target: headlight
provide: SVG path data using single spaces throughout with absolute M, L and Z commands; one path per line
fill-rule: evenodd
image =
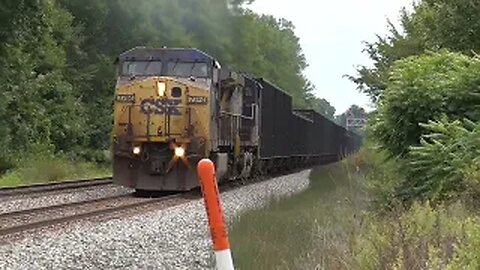
M 141 147 L 140 146 L 136 146 L 132 149 L 132 153 L 135 155 L 139 155 L 141 151 Z
M 175 147 L 174 151 L 174 155 L 177 157 L 183 157 L 185 154 L 185 150 L 181 147 Z
M 161 97 L 165 96 L 166 88 L 166 83 L 164 82 L 157 82 L 157 89 L 159 97 Z

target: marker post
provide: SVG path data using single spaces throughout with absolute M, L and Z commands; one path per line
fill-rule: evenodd
M 198 163 L 197 170 L 200 180 L 200 181 L 211 233 L 216 260 L 217 270 L 232 270 L 234 269 L 231 255 L 230 246 L 228 239 L 227 228 L 225 222 L 217 185 L 214 165 L 212 161 L 208 159 L 203 159 Z

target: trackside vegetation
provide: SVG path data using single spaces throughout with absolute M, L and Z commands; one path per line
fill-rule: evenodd
M 460 200 L 453 202 L 433 205 L 430 201 L 416 201 L 407 207 L 397 201 L 393 203 L 390 196 L 393 182 L 402 177 L 397 163 L 387 160 L 386 155 L 371 149 L 364 149 L 356 157 L 352 157 L 339 163 L 313 169 L 310 176 L 310 186 L 306 191 L 283 200 L 273 200 L 265 207 L 244 213 L 230 224 L 229 231 L 235 266 L 239 269 L 477 269 L 480 265 L 480 258 L 477 253 L 480 246 L 480 217 Z M 360 172 L 356 171 L 354 160 L 361 159 Z M 387 210 L 382 203 L 387 201 L 391 202 Z
M 231 225 L 232 249 L 235 253 L 236 265 L 244 269 L 480 269 L 480 224 L 480 92 L 479 23 L 480 6 L 476 2 L 467 0 L 422 0 L 413 5 L 413 12 L 401 11 L 401 29 L 397 29 L 390 23 L 390 34 L 366 45 L 366 50 L 373 62 L 373 67 L 360 67 L 357 74 L 349 78 L 358 85 L 360 91 L 369 94 L 377 109 L 370 113 L 365 131 L 366 137 L 364 149 L 355 157 L 362 160 L 361 173 L 352 173 L 351 158 L 339 164 L 315 169 L 311 176 L 311 186 L 307 191 L 282 201 L 272 201 L 267 207 L 244 213 Z
M 40 183 L 57 182 L 65 180 L 88 179 L 98 177 L 106 177 L 111 175 L 111 171 L 109 166 L 110 162 L 104 162 L 101 164 L 76 159 L 61 153 L 54 153 L 43 147 L 35 147 L 35 150 L 18 161 L 22 165 L 15 169 L 4 173 L 0 178 L 0 187 L 8 187 Z

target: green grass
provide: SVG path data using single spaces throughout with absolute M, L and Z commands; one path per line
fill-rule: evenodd
M 43 155 L 36 154 L 24 159 L 13 169 L 0 176 L 0 187 L 9 187 L 39 183 L 57 182 L 69 180 L 98 177 L 102 177 L 111 175 L 111 170 L 107 166 L 103 167 L 94 163 L 70 159 L 61 156 Z
M 349 261 L 351 256 L 346 251 L 352 243 L 351 234 L 355 234 L 358 213 L 366 207 L 366 196 L 360 183 L 364 178 L 362 174 L 356 172 L 350 161 L 313 169 L 310 177 L 311 181 L 310 187 L 306 191 L 285 200 L 277 201 L 273 200 L 264 208 L 248 212 L 240 216 L 230 227 L 230 238 L 236 266 L 239 269 L 313 269 L 318 265 L 331 265 L 336 263 L 343 264 L 342 260 Z M 330 254 L 336 254 L 332 258 Z
M 281 200 L 273 200 L 265 207 L 243 213 L 229 225 L 229 234 L 234 261 L 236 269 L 409 269 L 480 269 L 480 218 L 477 212 L 473 212 L 461 201 L 451 202 L 447 205 L 432 206 L 427 202 L 416 202 L 407 209 L 389 203 L 386 211 L 384 202 L 392 188 L 392 181 L 401 177 L 396 169 L 396 165 L 386 161 L 377 153 L 362 152 L 360 156 L 363 161 L 361 173 L 356 172 L 351 158 L 341 163 L 314 169 L 311 174 L 311 185 L 306 191 L 289 198 Z

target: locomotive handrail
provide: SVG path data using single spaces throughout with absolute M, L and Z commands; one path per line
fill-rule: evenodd
M 224 111 L 219 112 L 224 115 L 234 116 L 235 117 L 239 117 L 243 119 L 250 120 L 255 120 L 255 113 L 257 105 L 258 104 L 252 103 L 251 110 L 251 115 L 253 116 L 246 116 L 242 114 L 237 114 L 225 111 Z

